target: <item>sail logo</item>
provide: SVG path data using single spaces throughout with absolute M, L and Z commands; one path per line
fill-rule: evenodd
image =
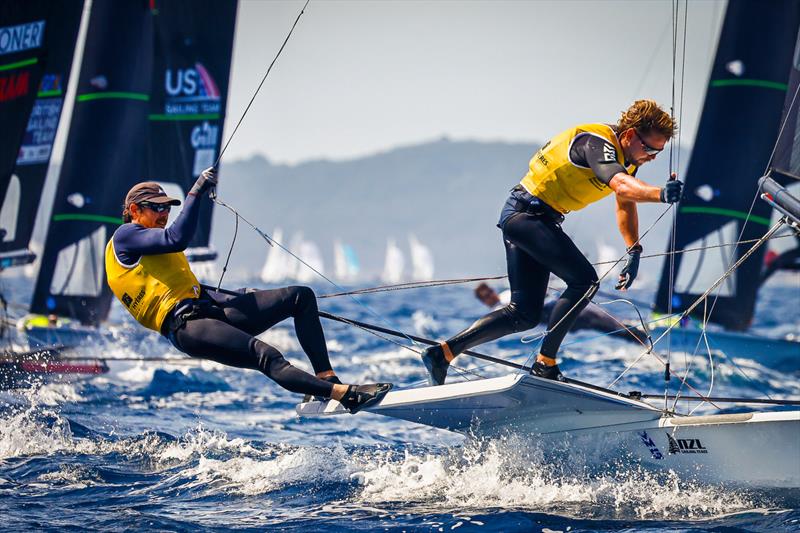
M 195 155 L 193 165 L 193 175 L 197 176 L 205 169 L 214 164 L 219 138 L 219 126 L 213 125 L 206 121 L 196 126 L 192 129 L 190 137 L 191 145 L 195 151 Z
M 676 439 L 667 433 L 669 448 L 669 453 L 672 454 L 684 453 L 693 454 L 703 454 L 708 453 L 708 450 L 704 447 L 699 439 Z
M 13 73 L 7 76 L 0 76 L 0 102 L 4 102 L 16 99 L 24 96 L 29 93 L 29 72 L 27 71 L 17 73 Z
M 652 438 L 648 435 L 646 431 L 639 432 L 639 436 L 643 444 L 647 447 L 651 454 L 654 459 L 659 460 L 664 459 L 664 455 L 660 451 L 655 443 Z
M 193 68 L 175 69 L 167 69 L 165 73 L 165 89 L 167 97 L 165 108 L 165 114 L 207 114 L 220 112 L 220 92 L 214 80 L 206 68 L 200 63 L 196 63 Z
M 42 20 L 14 26 L 0 27 L 0 55 L 9 54 L 33 49 L 41 47 L 43 41 L 45 25 L 45 21 Z
M 200 125 L 195 126 L 192 130 L 190 139 L 192 147 L 196 149 L 203 148 L 214 148 L 217 144 L 219 136 L 219 127 L 211 125 L 207 122 L 204 122 Z

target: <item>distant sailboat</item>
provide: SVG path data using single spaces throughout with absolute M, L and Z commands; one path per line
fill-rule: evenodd
M 351 282 L 356 279 L 360 271 L 360 265 L 356 253 L 352 247 L 337 240 L 334 243 L 334 266 L 336 279 L 345 282 Z
M 303 239 L 301 234 L 300 241 L 300 245 L 296 248 L 298 257 L 303 260 L 304 264 L 295 259 L 296 269 L 294 276 L 295 281 L 302 283 L 310 283 L 319 279 L 319 274 L 324 274 L 324 263 L 322 255 L 319 248 L 315 243 Z
M 397 283 L 402 281 L 405 262 L 404 255 L 393 239 L 388 239 L 384 267 L 381 279 L 386 283 Z
M 289 257 L 287 253 L 277 246 L 273 246 L 269 248 L 268 254 L 260 274 L 261 281 L 268 284 L 281 282 L 290 277 L 290 274 L 288 261 Z M 272 234 L 272 239 L 280 244 L 283 239 L 283 232 L 281 228 L 275 228 Z
M 409 236 L 409 243 L 411 255 L 412 267 L 411 279 L 415 281 L 425 281 L 433 279 L 434 273 L 434 262 L 433 255 L 429 248 L 423 245 L 413 234 Z

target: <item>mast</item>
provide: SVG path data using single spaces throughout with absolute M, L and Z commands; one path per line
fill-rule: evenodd
M 84 4 L 83 0 L 56 2 L 45 0 L 22 1 L 4 0 L 0 5 L 0 125 L 0 199 L 0 269 L 31 262 L 35 256 L 28 249 L 44 185 L 53 144 L 63 105 Z
M 766 203 L 753 201 L 778 133 L 800 21 L 800 3 L 793 0 L 762 2 L 755 0 L 731 0 L 728 5 L 692 156 L 685 178 L 686 194 L 679 205 L 675 238 L 676 250 L 735 242 L 740 236 L 744 240 L 755 239 L 764 235 L 769 226 L 770 209 Z M 748 248 L 741 246 L 710 249 L 699 253 L 680 254 L 675 257 L 675 281 L 672 302 L 673 311 L 683 311 Z M 747 330 L 753 317 L 763 254 L 763 248 L 746 261 L 720 288 L 719 297 L 710 320 L 733 330 Z M 669 306 L 669 263 L 665 261 L 655 304 L 656 311 L 665 312 Z M 704 305 L 697 309 L 701 317 Z

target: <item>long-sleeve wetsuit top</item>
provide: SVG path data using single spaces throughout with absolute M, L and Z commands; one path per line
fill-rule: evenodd
M 617 161 L 617 151 L 612 143 L 595 135 L 584 133 L 576 138 L 570 148 L 569 157 L 574 164 L 591 168 L 597 178 L 607 186 L 615 174 L 621 172 L 627 174 L 627 170 Z
M 117 259 L 124 265 L 135 265 L 143 255 L 151 255 L 180 252 L 187 248 L 196 231 L 202 199 L 198 199 L 196 195 L 190 194 L 185 199 L 183 209 L 170 226 L 164 229 L 158 228 L 146 228 L 136 223 L 126 223 L 119 227 L 112 237 L 114 249 Z

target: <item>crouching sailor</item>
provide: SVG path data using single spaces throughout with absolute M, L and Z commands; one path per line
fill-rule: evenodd
M 444 384 L 449 364 L 455 356 L 477 345 L 535 327 L 539 322 L 551 272 L 565 281 L 567 286 L 550 313 L 547 331 L 532 370 L 538 376 L 560 381 L 564 379 L 556 363 L 556 356 L 563 339 L 598 288 L 598 277 L 593 267 L 560 226 L 565 215 L 614 194 L 618 229 L 627 247 L 628 257 L 615 288 L 628 290 L 637 275 L 642 247 L 639 243 L 637 204 L 645 202 L 676 203 L 682 195 L 682 182 L 674 180 L 661 187 L 650 185 L 634 177 L 638 167 L 652 160 L 661 152 L 676 130 L 676 122 L 652 100 L 638 100 L 623 113 L 616 125 L 593 123 L 578 125 L 559 134 L 541 148 L 529 162 L 529 171 L 511 193 L 501 212 L 499 223 L 505 247 L 511 296 L 509 304 L 482 317 L 470 327 L 438 345 L 426 349 L 422 355 L 432 384 Z
M 165 228 L 171 206 L 180 204 L 179 200 L 169 197 L 156 182 L 145 182 L 135 185 L 126 195 L 123 212 L 124 224 L 117 229 L 106 248 L 105 261 L 108 282 L 114 294 L 139 323 L 164 335 L 176 348 L 192 357 L 209 359 L 228 366 L 258 370 L 291 392 L 338 400 L 352 413 L 379 402 L 391 388 L 391 384 L 343 385 L 331 367 L 323 331 L 319 320 L 315 295 L 309 287 L 295 286 L 272 290 L 242 291 L 241 295 L 225 297 L 216 292 L 203 289 L 191 269 L 184 253 L 195 232 L 201 206 L 208 192 L 217 182 L 215 169 L 209 168 L 202 173 L 186 197 L 183 210 L 170 227 Z M 296 333 L 301 346 L 308 356 L 316 375 L 309 374 L 291 365 L 278 350 L 255 337 L 289 316 L 294 319 Z

